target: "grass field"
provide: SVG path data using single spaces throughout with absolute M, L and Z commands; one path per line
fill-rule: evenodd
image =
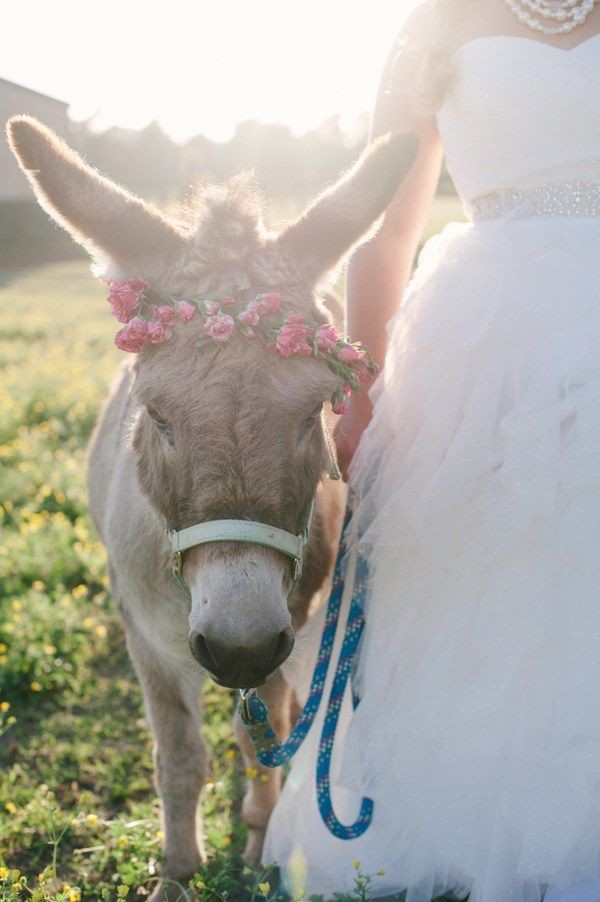
M 0 272 L 0 596 L 0 901 L 142 898 L 152 892 L 160 862 L 161 835 L 151 773 L 151 739 L 142 708 L 140 692 L 127 657 L 120 622 L 108 594 L 103 550 L 93 533 L 86 511 L 84 484 L 84 450 L 109 381 L 121 361 L 113 345 L 114 323 L 108 315 L 103 289 L 92 280 L 86 263 L 68 262 L 15 272 Z M 239 861 L 245 831 L 236 815 L 245 777 L 231 736 L 232 695 L 207 681 L 205 735 L 212 753 L 211 771 L 203 796 L 208 861 L 194 880 L 202 899 L 274 899 L 271 874 L 245 872 Z M 455 200 L 443 198 L 434 210 L 430 230 L 461 214 Z M 369 880 L 357 869 L 355 899 L 369 898 Z

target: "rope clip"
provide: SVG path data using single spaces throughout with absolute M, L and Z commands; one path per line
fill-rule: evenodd
M 249 697 L 256 694 L 256 690 L 253 688 L 249 689 L 239 689 L 240 697 L 240 714 L 244 722 L 248 723 L 250 720 L 250 713 L 248 701 Z

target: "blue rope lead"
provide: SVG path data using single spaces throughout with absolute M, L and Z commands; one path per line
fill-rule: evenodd
M 280 744 L 269 721 L 267 707 L 253 690 L 244 690 L 241 697 L 240 714 L 254 747 L 257 758 L 263 766 L 276 767 L 288 761 L 299 748 L 313 723 L 322 698 L 338 622 L 344 587 L 342 571 L 343 546 L 340 542 L 319 650 L 307 701 L 287 740 Z M 357 822 L 347 827 L 338 821 L 333 811 L 330 788 L 330 769 L 332 750 L 342 702 L 364 624 L 363 609 L 368 579 L 367 565 L 363 558 L 358 558 L 354 588 L 345 634 L 328 702 L 319 748 L 317 764 L 317 799 L 321 817 L 332 834 L 341 839 L 352 839 L 362 834 L 372 821 L 373 801 L 364 797 Z M 342 531 L 342 537 L 351 518 L 351 503 L 347 504 Z M 354 708 L 359 701 L 353 696 Z
M 331 761 L 335 736 L 340 712 L 348 680 L 351 674 L 356 653 L 364 626 L 363 605 L 368 579 L 368 571 L 366 563 L 360 556 L 357 562 L 354 589 L 343 642 L 331 690 L 321 736 L 317 761 L 317 796 L 319 809 L 322 819 L 332 834 L 338 838 L 345 840 L 357 838 L 368 829 L 372 820 L 374 804 L 370 798 L 363 797 L 358 818 L 352 825 L 345 826 L 336 818 L 331 799 L 330 776 Z M 355 709 L 359 701 L 353 692 L 353 705 Z

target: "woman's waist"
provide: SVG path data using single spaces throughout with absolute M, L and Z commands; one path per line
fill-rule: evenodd
M 600 219 L 600 178 L 598 179 L 577 179 L 523 187 L 518 186 L 505 188 L 463 201 L 465 212 L 471 221 L 475 223 L 497 220 L 521 220 L 534 219 L 539 217 L 582 218 Z

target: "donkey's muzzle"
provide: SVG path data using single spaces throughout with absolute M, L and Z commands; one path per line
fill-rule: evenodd
M 268 635 L 258 643 L 253 643 L 246 646 L 238 644 L 229 645 L 213 637 L 209 638 L 201 633 L 194 631 L 189 635 L 189 643 L 192 654 L 199 664 L 205 668 L 218 683 L 229 688 L 251 688 L 261 685 L 288 657 L 294 645 L 293 629 L 289 627 L 279 632 Z

